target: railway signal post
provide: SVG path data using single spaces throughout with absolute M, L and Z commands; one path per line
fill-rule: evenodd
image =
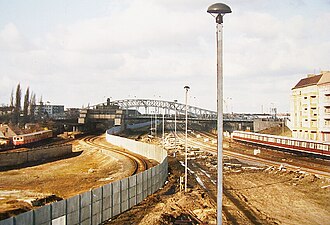
M 221 3 L 216 3 L 210 6 L 209 5 L 207 12 L 216 18 L 216 27 L 217 49 L 217 120 L 218 142 L 217 140 L 218 145 L 217 149 L 218 159 L 218 168 L 217 191 L 217 224 L 222 224 L 222 192 L 223 194 L 222 186 L 223 182 L 222 171 L 222 157 L 223 145 L 222 147 L 223 139 L 223 80 L 222 47 L 222 36 L 223 20 L 223 16 L 227 13 L 232 13 L 231 8 L 225 4 Z

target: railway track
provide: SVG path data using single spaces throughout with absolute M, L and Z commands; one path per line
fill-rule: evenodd
M 236 173 L 245 169 L 253 171 L 252 173 L 246 173 L 248 181 L 250 174 L 256 174 L 254 171 L 260 170 L 273 171 L 277 174 L 277 168 L 285 168 L 289 171 L 296 171 L 300 173 L 306 173 L 318 175 L 326 178 L 330 178 L 330 169 L 323 171 L 324 165 L 330 161 L 303 157 L 291 154 L 275 151 L 271 149 L 263 150 L 261 156 L 272 155 L 268 158 L 261 158 L 252 154 L 255 147 L 240 145 L 242 144 L 231 143 L 226 140 L 224 142 L 224 159 L 225 171 L 230 171 L 224 176 L 223 191 L 223 214 L 229 224 L 276 224 L 278 220 L 276 216 L 267 213 L 250 199 L 246 198 L 247 194 L 232 186 L 236 177 Z M 202 132 L 196 132 L 188 135 L 188 146 L 192 149 L 200 149 L 200 155 L 195 157 L 188 154 L 189 157 L 194 157 L 192 160 L 188 160 L 189 176 L 194 177 L 196 180 L 216 205 L 216 200 L 217 192 L 216 188 L 217 178 L 216 158 L 217 152 L 217 143 L 211 140 L 217 139 L 217 135 L 212 135 Z M 262 182 L 256 180 L 255 184 L 268 185 L 275 185 L 285 183 L 284 187 L 295 185 L 296 178 L 288 177 L 284 178 L 276 178 L 276 182 L 272 182 L 273 180 Z M 184 147 L 185 135 L 182 133 L 178 133 L 178 138 Z M 267 201 L 274 201 L 271 196 Z M 267 177 L 267 173 L 263 173 L 263 176 Z M 181 156 L 184 156 L 183 149 Z M 210 154 L 203 154 L 202 151 Z M 256 185 L 256 188 L 263 187 Z M 250 183 L 254 183 L 252 178 Z M 275 167 L 266 169 L 266 167 Z M 199 135 L 197 139 L 196 135 Z
M 265 220 L 255 213 L 255 211 L 247 204 L 240 199 L 236 194 L 231 192 L 231 189 L 224 184 L 223 195 L 224 193 L 223 213 L 226 218 L 230 223 L 228 224 L 268 224 L 266 220 Z M 188 160 L 189 170 L 195 178 L 196 180 L 205 191 L 212 200 L 213 202 L 214 208 L 216 208 L 217 198 L 217 191 L 216 187 L 217 177 L 217 171 L 211 171 L 197 160 Z M 216 155 L 216 148 L 203 143 L 197 144 L 199 143 L 190 139 L 189 138 L 188 145 L 193 146 L 199 146 L 204 151 L 205 148 L 208 148 L 207 152 L 211 153 L 212 155 Z M 185 136 L 179 135 L 180 140 Z
M 327 168 L 317 168 L 317 163 L 313 166 L 307 164 L 306 160 L 298 158 L 298 160 L 291 162 L 286 162 L 279 160 L 275 160 L 267 159 L 247 154 L 239 153 L 236 151 L 229 150 L 233 147 L 228 147 L 224 146 L 223 152 L 224 156 L 232 157 L 250 163 L 254 163 L 258 165 L 273 166 L 280 167 L 284 167 L 290 170 L 294 170 L 294 171 L 298 170 L 309 173 L 325 177 L 330 178 L 330 168 L 326 169 Z M 188 144 L 191 145 L 200 147 L 204 151 L 208 152 L 212 154 L 217 154 L 217 149 L 216 144 L 206 143 L 201 143 L 200 141 L 196 141 L 196 137 L 190 134 L 189 137 Z M 216 136 L 212 134 L 209 135 L 204 132 L 197 132 L 201 137 L 210 138 L 214 139 Z M 234 144 L 234 148 L 242 147 L 242 145 Z M 183 135 L 178 136 L 182 139 L 184 138 Z M 270 149 L 269 151 L 275 151 Z
M 129 160 L 132 164 L 134 168 L 131 173 L 131 175 L 137 174 L 138 173 L 144 171 L 153 166 L 152 162 L 151 162 L 147 159 L 141 155 L 135 154 L 124 149 L 120 149 L 120 150 L 113 147 L 108 146 L 105 144 L 95 142 L 100 139 L 100 136 L 89 136 L 82 139 L 86 144 L 95 148 L 104 153 L 106 153 L 103 151 L 110 151 L 123 156 Z

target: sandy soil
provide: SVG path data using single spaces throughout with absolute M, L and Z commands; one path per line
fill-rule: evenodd
M 270 169 L 266 171 L 248 171 L 236 173 L 228 173 L 224 175 L 226 192 L 229 192 L 251 209 L 258 216 L 262 223 L 279 224 L 329 224 L 330 218 L 330 187 L 324 188 L 330 184 L 329 180 L 312 175 L 296 172 L 280 171 L 277 169 Z
M 223 213 L 223 224 L 330 224 L 330 180 L 298 171 L 289 171 L 277 168 L 247 165 L 234 159 L 225 158 L 224 178 Z M 127 175 L 127 167 L 123 165 L 122 159 L 114 155 L 110 157 L 99 153 L 95 148 L 81 142 L 75 144 L 76 155 L 83 150 L 81 154 L 74 157 L 35 166 L 14 170 L 0 172 L 0 212 L 7 212 L 0 214 L 2 218 L 28 210 L 32 208 L 31 203 L 32 199 L 41 198 L 54 194 L 59 197 L 65 198 L 73 195 L 121 178 Z M 184 175 L 184 168 L 179 161 L 183 161 L 183 154 L 179 152 L 175 157 L 169 157 L 169 179 L 164 188 L 147 198 L 143 202 L 105 224 L 216 224 L 215 184 L 216 178 L 216 157 L 209 154 L 199 154 L 189 162 L 190 173 L 188 183 L 188 191 L 185 195 L 180 189 L 179 178 Z M 169 155 L 173 156 L 173 152 L 169 151 Z
M 204 190 L 196 184 L 198 183 L 192 179 L 189 181 L 189 188 L 186 194 L 182 191 L 180 192 L 179 178 L 184 172 L 184 170 L 180 163 L 175 159 L 169 157 L 169 173 L 170 173 L 168 181 L 164 188 L 150 196 L 138 205 L 114 218 L 105 224 L 155 224 L 153 225 L 162 224 L 187 224 L 178 222 L 191 221 L 191 224 L 199 224 L 202 222 L 206 224 L 215 224 L 215 217 L 216 215 L 215 206 L 211 199 L 206 195 Z
M 223 224 L 330 224 L 330 182 L 328 178 L 320 177 L 302 172 L 263 166 L 248 165 L 237 160 L 225 157 L 223 207 Z M 175 158 L 169 157 L 169 179 L 164 188 L 148 198 L 138 205 L 105 224 L 216 224 L 216 206 L 215 202 L 216 194 L 215 184 L 216 178 L 216 157 L 209 155 L 196 156 L 189 164 L 191 171 L 188 181 L 188 193 L 180 192 L 179 177 L 184 175 L 184 168 L 179 161 L 183 161 L 183 154 L 177 153 Z M 169 151 L 172 157 L 173 152 Z
M 48 196 L 55 195 L 60 198 L 66 198 L 74 195 L 119 179 L 128 176 L 130 172 L 130 168 L 133 167 L 124 157 L 114 153 L 109 156 L 100 153 L 97 148 L 88 145 L 81 140 L 74 143 L 74 153 L 68 158 L 33 166 L 5 171 L 0 171 L 0 219 L 4 218 L 29 210 L 33 208 L 31 202 L 37 199 L 44 198 Z M 112 148 L 119 148 L 114 146 Z

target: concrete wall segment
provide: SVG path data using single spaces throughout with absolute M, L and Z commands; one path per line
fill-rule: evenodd
M 66 200 L 67 202 L 67 213 L 72 213 L 70 212 L 78 211 L 79 209 L 79 195 L 75 195 L 77 196 L 74 196 Z
M 91 215 L 91 205 L 87 205 L 89 206 L 85 206 L 81 208 L 80 213 L 80 221 L 82 222 L 87 220 L 90 221 Z
M 66 201 L 64 200 L 63 200 L 56 202 L 52 203 L 52 216 L 53 220 L 55 218 L 61 217 L 66 214 Z
M 20 224 L 21 225 L 28 225 L 33 224 L 34 216 L 34 211 L 32 210 L 33 211 L 29 211 L 18 215 L 14 218 L 15 222 L 16 225 Z M 1 225 L 1 220 L 0 223 Z
M 110 183 L 103 186 L 103 198 L 108 197 L 106 196 L 111 196 L 112 192 L 112 184 Z
M 100 188 L 93 189 L 92 192 L 93 198 L 93 202 L 100 201 L 102 198 L 102 187 L 98 187 Z
M 103 186 L 72 197 L 68 199 L 50 204 L 29 212 L 21 214 L 15 217 L 0 221 L 0 225 L 35 224 L 53 224 L 58 225 L 73 224 L 98 224 L 115 216 L 135 205 L 141 202 L 144 198 L 158 190 L 164 183 L 167 178 L 167 152 L 160 147 L 123 138 L 107 134 L 106 139 L 113 144 L 123 147 L 133 152 L 158 161 L 160 164 L 141 173 Z M 40 149 L 29 158 L 34 160 L 41 156 L 43 150 Z M 60 154 L 71 152 L 73 150 L 67 146 L 60 150 Z M 19 158 L 15 157 L 18 161 L 25 157 L 23 153 Z
M 91 205 L 91 193 L 92 195 L 91 191 L 86 191 L 88 192 L 81 193 L 80 196 L 80 207 L 85 207 L 89 205 Z
M 49 159 L 58 157 L 66 155 L 72 153 L 72 145 L 64 145 L 62 146 L 50 147 L 46 148 L 42 148 L 30 149 L 25 151 L 17 152 L 6 152 L 0 153 L 0 167 L 11 166 L 15 166 L 20 165 L 26 163 L 38 161 L 44 159 Z
M 49 205 L 45 205 L 45 206 L 38 208 L 34 210 L 34 221 L 36 225 L 47 223 L 51 221 L 51 206 Z
M 119 181 L 113 182 L 112 185 L 112 191 L 113 193 L 117 193 L 120 192 L 121 183 L 120 179 Z
M 14 225 L 14 218 L 13 217 L 3 220 L 0 221 L 0 225 Z
M 79 219 L 80 213 L 79 215 L 79 211 L 73 211 L 75 212 L 68 213 L 66 218 L 67 220 L 67 224 L 70 225 L 68 224 L 73 225 L 78 225 L 80 223 Z

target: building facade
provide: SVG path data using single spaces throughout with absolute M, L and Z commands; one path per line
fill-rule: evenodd
M 324 141 L 330 141 L 330 71 L 322 71 L 321 74 L 315 75 L 316 74 L 309 75 L 305 78 L 300 80 L 292 89 L 291 102 L 291 111 L 292 133 L 293 137 L 297 138 Z
M 64 114 L 64 105 L 36 105 L 34 110 L 34 114 L 37 115 L 41 113 L 47 113 L 48 116 L 51 117 L 58 115 Z

